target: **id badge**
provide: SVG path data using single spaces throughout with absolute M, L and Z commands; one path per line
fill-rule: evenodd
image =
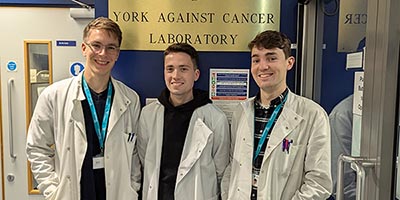
M 104 156 L 95 156 L 97 157 L 93 157 L 93 169 L 100 169 L 104 168 Z

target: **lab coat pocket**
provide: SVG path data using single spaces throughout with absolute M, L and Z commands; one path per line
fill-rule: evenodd
M 137 136 L 136 133 L 132 132 L 126 131 L 124 135 L 124 140 L 127 144 L 134 145 L 136 141 Z
M 130 156 L 129 157 L 136 151 L 135 146 L 136 141 L 137 137 L 136 133 L 131 132 L 129 131 L 125 131 L 123 135 L 123 143 L 121 145 L 123 144 L 125 146 L 126 150 L 126 155 Z M 130 158 L 127 159 L 130 160 Z
M 280 175 L 283 176 L 287 176 L 290 174 L 295 173 L 300 170 L 301 167 L 302 169 L 303 161 L 305 159 L 298 157 L 299 151 L 303 150 L 305 146 L 303 145 L 291 145 L 289 151 L 286 150 L 282 150 L 277 153 L 281 154 L 277 156 L 276 159 L 275 171 Z

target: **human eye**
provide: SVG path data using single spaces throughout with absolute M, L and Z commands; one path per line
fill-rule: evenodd
M 259 62 L 259 59 L 252 59 L 252 63 L 256 64 L 257 63 Z
M 174 68 L 172 67 L 166 67 L 165 70 L 167 73 L 172 73 L 174 70 Z
M 113 45 L 110 45 L 106 47 L 107 51 L 114 52 L 116 52 L 118 49 L 118 47 Z
M 272 61 L 276 61 L 278 58 L 275 56 L 268 56 L 267 59 L 267 61 L 272 62 Z
M 185 72 L 189 71 L 189 67 L 181 67 L 180 70 L 181 72 Z
M 93 43 L 89 45 L 93 47 L 92 48 L 96 51 L 98 51 L 102 49 L 102 45 L 97 43 Z

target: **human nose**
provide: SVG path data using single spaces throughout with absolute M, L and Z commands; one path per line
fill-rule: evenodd
M 266 60 L 261 60 L 259 63 L 260 68 L 263 69 L 269 69 L 270 67 L 269 62 Z
M 97 54 L 103 55 L 101 54 L 106 54 L 107 53 L 106 49 L 107 51 L 106 46 L 102 45 L 104 46 L 99 47 L 101 48 L 99 49 Z
M 174 69 L 172 72 L 172 77 L 176 79 L 177 78 L 179 78 L 180 74 L 179 69 Z

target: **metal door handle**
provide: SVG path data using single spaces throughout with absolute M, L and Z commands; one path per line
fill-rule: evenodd
M 337 178 L 336 199 L 337 200 L 344 200 L 344 187 L 343 183 L 344 169 L 344 162 L 351 163 L 354 167 L 357 174 L 356 195 L 356 200 L 360 200 L 364 199 L 363 197 L 363 193 L 365 182 L 365 168 L 370 168 L 374 167 L 376 163 L 375 159 L 373 159 L 362 157 L 353 157 L 341 154 L 338 159 Z
M 14 154 L 13 137 L 13 129 L 12 106 L 12 100 L 11 96 L 12 92 L 11 93 L 12 86 L 14 82 L 14 80 L 13 78 L 9 78 L 7 86 L 8 86 L 8 104 L 9 124 L 9 144 L 10 156 L 12 160 L 16 159 L 17 156 Z

